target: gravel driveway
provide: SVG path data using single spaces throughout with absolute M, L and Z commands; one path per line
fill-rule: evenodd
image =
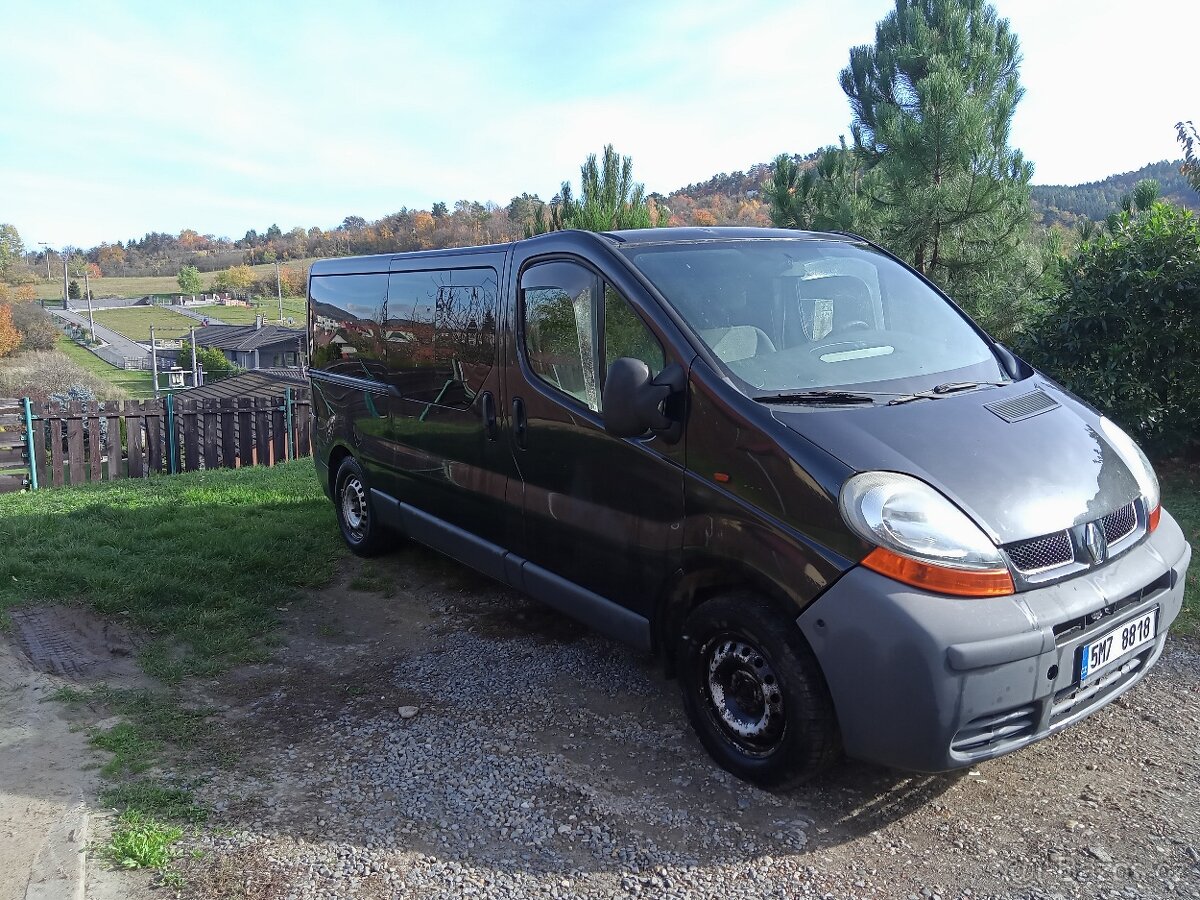
M 283 614 L 288 623 L 286 643 L 272 664 L 247 668 L 211 685 L 206 700 L 223 709 L 222 735 L 234 765 L 215 773 L 200 794 L 215 810 L 213 826 L 192 844 L 205 855 L 184 865 L 190 895 L 214 897 L 891 897 L 906 898 L 1200 897 L 1200 653 L 1195 643 L 1173 640 L 1158 668 L 1137 689 L 1083 724 L 1015 755 L 949 776 L 914 776 L 848 762 L 821 781 L 784 795 L 769 794 L 736 781 L 712 764 L 686 725 L 676 691 L 649 658 L 601 639 L 560 616 L 422 550 L 410 547 L 379 563 L 352 563 L 338 584 Z

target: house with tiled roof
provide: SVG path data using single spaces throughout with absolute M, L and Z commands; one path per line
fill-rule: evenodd
M 195 329 L 195 343 L 198 348 L 212 348 L 221 351 L 228 360 L 240 368 L 250 370 L 273 368 L 293 368 L 301 366 L 306 340 L 305 330 L 264 323 L 262 317 L 258 317 L 254 325 L 207 325 Z

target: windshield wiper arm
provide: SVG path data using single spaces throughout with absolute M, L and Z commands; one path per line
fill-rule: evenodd
M 980 387 L 991 386 L 1004 386 L 1010 382 L 982 382 L 964 381 L 962 382 L 948 382 L 937 385 L 931 389 L 897 397 L 888 401 L 888 405 L 897 405 L 923 399 L 937 399 L 952 394 L 976 389 Z
M 757 402 L 764 403 L 826 404 L 833 405 L 862 404 L 871 404 L 875 402 L 873 398 L 866 394 L 843 391 L 817 390 L 755 396 L 753 399 Z

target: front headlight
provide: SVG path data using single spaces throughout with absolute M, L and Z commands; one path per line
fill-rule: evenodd
M 1136 480 L 1144 501 L 1151 531 L 1157 526 L 1160 516 L 1161 497 L 1159 484 L 1151 463 L 1137 444 L 1126 432 L 1106 417 L 1101 416 L 1100 421 L 1101 431 L 1120 457 Z
M 878 548 L 861 561 L 866 566 L 908 584 L 944 593 L 966 596 L 994 596 L 1012 594 L 1015 588 L 1002 554 L 978 526 L 933 487 L 911 476 L 889 472 L 867 472 L 849 478 L 842 488 L 839 503 L 843 519 L 855 533 Z

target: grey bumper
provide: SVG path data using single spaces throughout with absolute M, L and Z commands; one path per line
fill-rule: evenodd
M 850 570 L 796 620 L 820 661 L 832 694 L 847 755 L 860 759 L 916 771 L 945 771 L 1004 754 L 1056 732 L 1112 701 L 1142 677 L 1161 654 L 1169 627 L 1180 610 L 1191 549 L 1174 519 L 1165 510 L 1155 533 L 1100 569 L 1050 586 L 1002 598 L 962 599 L 926 593 L 860 567 Z M 1077 659 L 1083 643 L 1158 606 L 1157 640 L 1114 662 L 1094 683 L 1079 684 Z

